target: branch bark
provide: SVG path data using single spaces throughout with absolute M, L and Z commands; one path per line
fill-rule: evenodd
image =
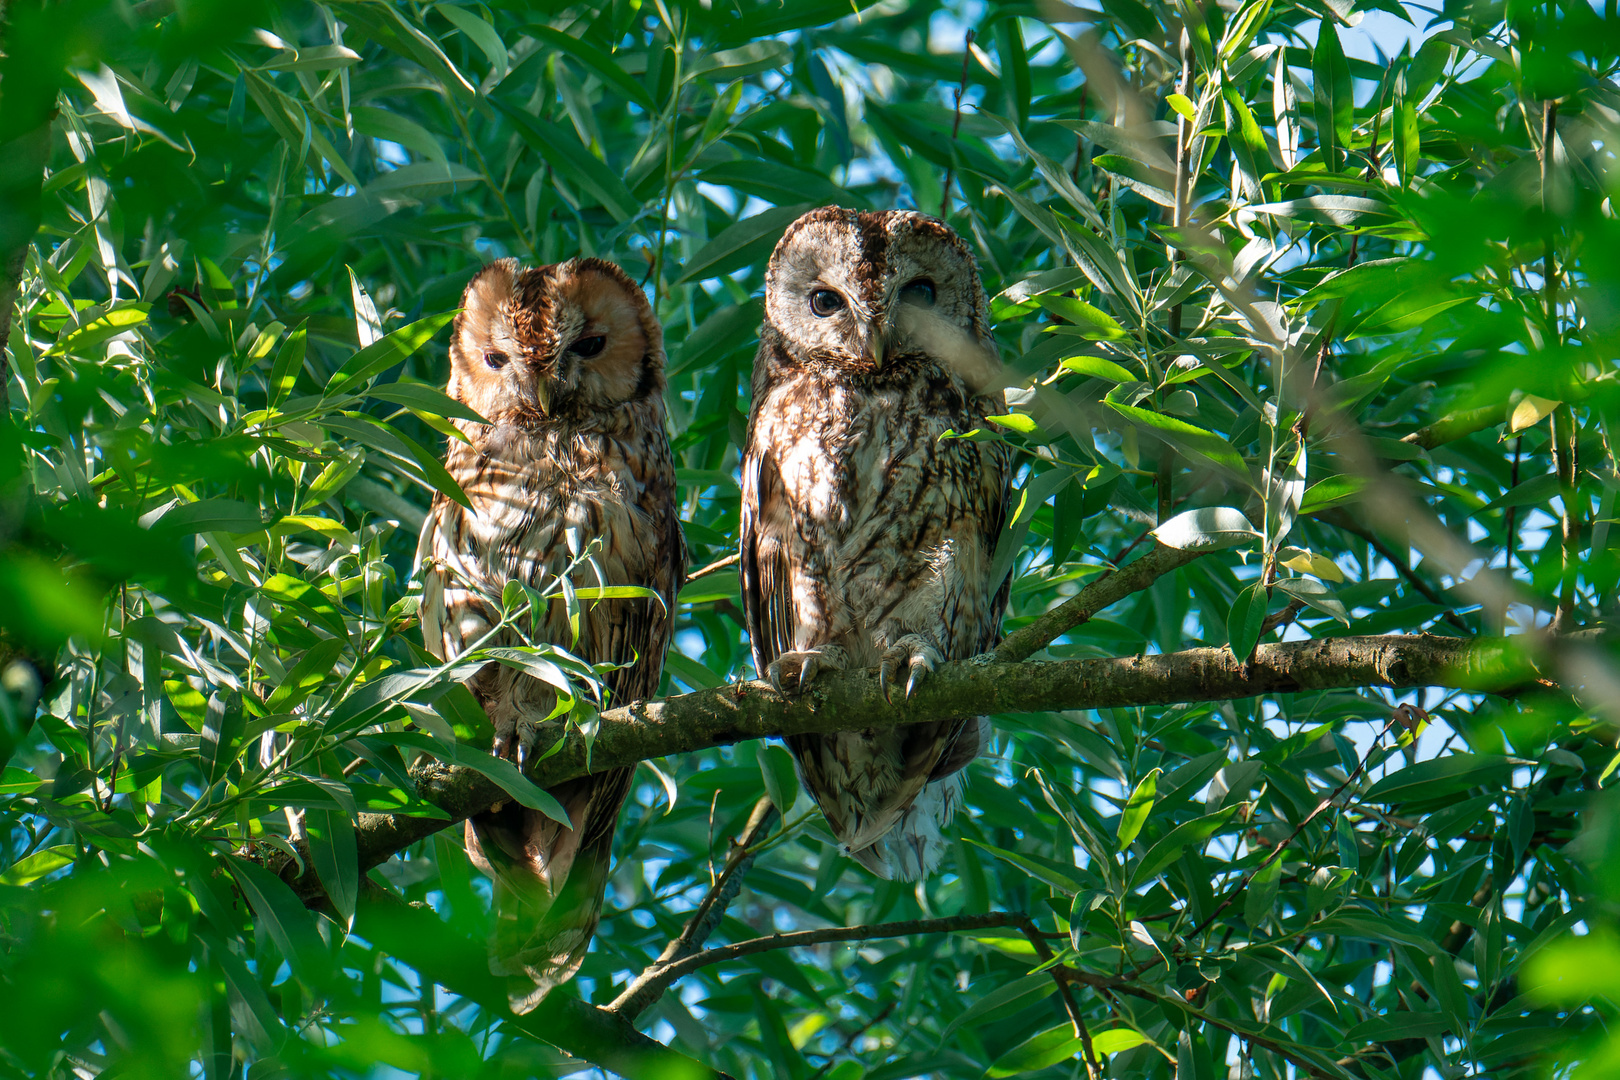
M 379 950 L 402 958 L 428 979 L 478 1003 L 483 1009 L 501 1018 L 503 1026 L 561 1049 L 580 1059 L 626 1077 L 669 1076 L 732 1080 L 727 1076 L 638 1032 L 628 1020 L 599 1007 L 560 993 L 547 997 L 534 1012 L 519 1016 L 509 1009 L 504 982 L 489 973 L 482 943 L 462 937 L 430 910 L 423 910 L 392 897 L 373 894 L 358 907 L 355 933 Z
M 740 890 L 747 870 L 754 862 L 758 846 L 778 816 L 768 797 L 759 800 L 750 816 L 742 838 L 733 842 L 724 867 L 713 886 L 695 910 L 680 935 L 670 941 L 656 961 L 635 978 L 606 1009 L 632 1023 L 660 997 L 669 983 L 656 980 L 659 970 L 697 952 L 713 931 Z
M 961 662 L 940 666 L 908 699 L 885 703 L 875 672 L 859 671 L 826 676 L 799 699 L 776 692 L 769 684 L 754 680 L 603 712 L 588 763 L 585 739 L 556 720 L 539 726 L 541 746 L 561 740 L 562 748 L 535 766 L 530 778 L 543 786 L 653 758 L 772 736 L 884 728 L 966 715 L 1147 706 L 1372 686 L 1395 688 L 1437 686 L 1481 692 L 1499 692 L 1529 685 L 1543 677 L 1528 650 L 1533 644 L 1516 638 L 1457 639 L 1427 635 L 1321 638 L 1259 646 L 1249 664 L 1239 663 L 1227 648 L 1201 648 L 1166 654 L 1042 663 Z M 416 772 L 419 794 L 458 821 L 503 799 L 499 787 L 469 768 L 430 763 Z M 358 829 L 359 861 L 365 870 L 452 822 L 395 815 L 361 814 Z M 312 870 L 290 881 L 305 899 L 319 899 L 322 890 Z

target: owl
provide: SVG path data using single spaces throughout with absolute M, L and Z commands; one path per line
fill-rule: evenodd
M 488 422 L 454 421 L 468 441 L 451 440 L 446 466 L 468 497 L 472 510 L 442 496 L 436 497 L 421 534 L 417 563 L 424 568 L 420 610 L 425 646 L 442 659 L 451 659 L 482 640 L 500 621 L 500 597 L 509 579 L 542 588 L 565 571 L 576 554 L 590 553 L 592 562 L 573 572 L 576 585 L 635 585 L 655 590 L 659 598 L 613 599 L 584 604 L 577 644 L 561 599 L 536 615 L 535 639 L 556 643 L 594 664 L 619 665 L 602 677 L 614 704 L 655 696 L 685 565 L 672 456 L 665 428 L 663 335 L 644 294 L 618 266 L 587 257 L 527 270 L 508 258 L 485 267 L 468 283 L 453 330 L 448 393 Z M 494 881 L 496 926 L 491 945 L 491 971 L 508 977 L 513 1010 L 524 1013 L 577 971 L 599 920 L 616 822 L 633 770 L 623 768 L 566 782 L 549 790 L 567 812 L 572 828 L 511 802 L 467 822 L 465 836 L 469 856 Z M 554 687 L 522 671 L 491 661 L 467 683 L 493 722 L 496 753 L 524 762 L 533 750 L 527 717 L 545 719 L 557 704 Z M 520 635 L 507 629 L 486 645 L 521 645 Z
M 992 571 L 1008 512 L 1011 453 L 1003 444 L 942 437 L 982 427 L 985 415 L 1005 413 L 999 362 L 987 323 L 985 295 L 970 250 L 946 224 L 916 212 L 867 213 L 822 207 L 792 223 L 773 252 L 766 275 L 765 317 L 753 373 L 747 448 L 742 463 L 741 579 L 756 669 L 785 693 L 801 693 L 819 672 L 877 665 L 886 696 L 903 681 L 907 695 L 935 664 L 983 653 L 996 641 L 1008 596 L 1008 575 Z M 874 731 L 788 737 L 802 780 L 848 853 L 880 877 L 916 880 L 934 868 L 944 843 L 941 833 L 961 797 L 963 770 L 990 735 L 984 717 L 964 717 Z

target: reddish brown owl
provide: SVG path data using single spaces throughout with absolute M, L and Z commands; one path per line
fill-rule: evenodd
M 686 561 L 663 400 L 662 333 L 643 293 L 616 265 L 593 258 L 523 270 L 510 258 L 487 266 L 469 283 L 452 333 L 449 393 L 490 423 L 456 422 L 471 442 L 452 441 L 446 464 L 473 504 L 471 511 L 440 495 L 421 533 L 419 561 L 425 566 L 421 618 L 427 649 L 444 658 L 455 657 L 498 624 L 501 592 L 510 579 L 540 588 L 568 568 L 573 550 L 598 539 L 594 560 L 609 585 L 649 586 L 663 599 L 609 600 L 587 605 L 576 645 L 561 601 L 542 614 L 537 637 L 569 648 L 590 662 L 625 665 L 603 676 L 615 704 L 655 696 Z M 514 803 L 468 821 L 465 841 L 471 858 L 495 881 L 496 930 L 491 948 L 491 970 L 511 976 L 513 1009 L 524 1013 L 578 969 L 599 919 L 617 818 L 632 772 L 621 769 L 568 782 L 550 791 L 569 813 L 572 830 Z M 497 752 L 523 760 L 529 749 L 525 719 L 546 719 L 557 699 L 550 685 L 510 667 L 491 662 L 468 683 L 494 723 Z M 577 585 L 598 585 L 594 570 L 575 571 Z M 489 644 L 519 644 L 516 636 Z
M 986 300 L 970 251 L 946 224 L 914 212 L 862 213 L 826 207 L 806 214 L 789 227 L 773 253 L 766 276 L 766 317 L 753 374 L 748 444 L 743 463 L 741 563 L 744 599 L 757 669 L 784 691 L 801 691 L 819 671 L 878 665 L 885 684 L 903 677 L 908 691 L 937 661 L 969 658 L 992 647 L 1009 594 L 1006 574 L 992 573 L 993 556 L 1007 516 L 1011 465 L 1004 445 L 940 437 L 982 426 L 985 415 L 1005 413 L 995 349 L 986 321 Z M 942 846 L 941 830 L 961 796 L 961 769 L 977 755 L 989 729 L 981 717 L 871 731 L 788 738 L 803 780 L 852 857 L 882 877 L 917 879 L 933 868 Z

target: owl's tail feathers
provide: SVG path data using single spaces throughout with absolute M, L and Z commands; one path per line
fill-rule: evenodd
M 513 1011 L 522 1014 L 533 1010 L 551 990 L 570 980 L 579 969 L 599 921 L 603 896 L 610 869 L 612 829 L 606 831 L 607 843 L 594 842 L 581 847 L 579 830 L 566 828 L 540 813 L 509 802 L 503 808 L 468 819 L 465 835 L 469 858 L 494 881 L 494 930 L 490 940 L 489 963 L 492 974 L 508 977 L 508 998 Z M 566 797 L 561 800 L 578 822 L 587 816 Z
M 801 755 L 801 777 L 822 808 L 849 855 L 879 877 L 916 882 L 934 871 L 947 844 L 943 832 L 960 805 L 965 782 L 961 770 L 976 757 L 990 735 L 987 718 L 975 717 L 960 722 L 943 739 L 936 733 L 934 753 L 925 755 L 914 742 L 904 760 L 884 762 L 881 748 L 870 746 L 872 760 L 866 770 L 849 770 L 842 779 L 848 787 L 825 783 L 831 770 L 825 768 L 815 782 Z M 847 766 L 853 756 L 849 740 L 862 738 L 848 733 L 831 738 L 842 741 L 837 756 Z
M 887 880 L 918 881 L 931 874 L 936 868 L 947 843 L 943 831 L 960 803 L 964 785 L 962 773 L 957 772 L 941 780 L 928 783 L 892 828 L 865 847 L 850 852 L 851 857 L 877 876 Z

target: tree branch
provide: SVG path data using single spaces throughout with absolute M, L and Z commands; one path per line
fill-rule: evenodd
M 1068 631 L 1086 622 L 1099 611 L 1125 597 L 1146 588 L 1160 576 L 1196 560 L 1203 553 L 1172 548 L 1156 543 L 1152 550 L 1127 566 L 1106 572 L 1059 606 L 1044 613 L 1033 622 L 1010 634 L 994 651 L 996 662 L 1007 663 L 1025 660 Z
M 1509 404 L 1505 400 L 1500 404 L 1450 414 L 1403 437 L 1400 441 L 1428 450 L 1485 429 L 1506 422 Z
M 635 978 L 606 1009 L 632 1023 L 661 996 L 668 983 L 658 983 L 655 975 L 661 968 L 693 954 L 701 948 L 741 889 L 744 875 L 755 859 L 759 842 L 764 839 L 775 819 L 779 816 L 769 798 L 765 796 L 757 802 L 746 825 L 742 839 L 733 841 L 723 870 L 703 900 L 694 911 L 681 934 L 670 941 L 656 961 Z
M 781 934 L 772 934 L 702 951 L 667 964 L 653 966 L 649 983 L 659 995 L 677 980 L 704 967 L 763 952 L 837 942 L 861 941 L 1002 927 L 1012 927 L 1026 932 L 1033 931 L 1032 942 L 1040 937 L 1029 915 L 1013 912 L 993 912 L 982 914 L 966 914 L 942 918 L 901 921 L 850 927 L 832 927 Z
M 975 714 L 1060 711 L 1250 698 L 1258 695 L 1375 686 L 1394 688 L 1437 686 L 1480 692 L 1499 692 L 1529 685 L 1543 677 L 1528 651 L 1535 644 L 1521 638 L 1456 639 L 1427 635 L 1328 638 L 1261 645 L 1248 664 L 1239 663 L 1226 647 L 1189 649 L 1178 653 L 1043 663 L 959 662 L 941 666 L 908 698 L 885 703 L 874 670 L 823 676 L 800 698 L 789 697 L 756 680 L 604 711 L 588 759 L 585 739 L 558 720 L 537 725 L 540 746 L 562 741 L 561 748 L 536 765 L 530 777 L 543 786 L 653 758 L 765 737 L 891 727 Z M 460 820 L 506 797 L 496 785 L 472 769 L 434 762 L 415 771 L 420 796 Z M 358 829 L 359 862 L 365 870 L 451 823 L 440 819 L 361 814 Z M 311 869 L 291 881 L 306 900 L 322 895 L 317 877 Z
M 674 1076 L 728 1080 L 731 1078 L 638 1032 L 626 1019 L 563 993 L 550 994 L 533 1012 L 518 1016 L 509 1009 L 504 981 L 489 973 L 483 945 L 463 937 L 431 910 L 419 908 L 374 889 L 358 908 L 354 932 L 378 950 L 402 958 L 427 979 L 477 1003 L 487 1012 L 500 1017 L 504 1026 L 625 1077 Z

